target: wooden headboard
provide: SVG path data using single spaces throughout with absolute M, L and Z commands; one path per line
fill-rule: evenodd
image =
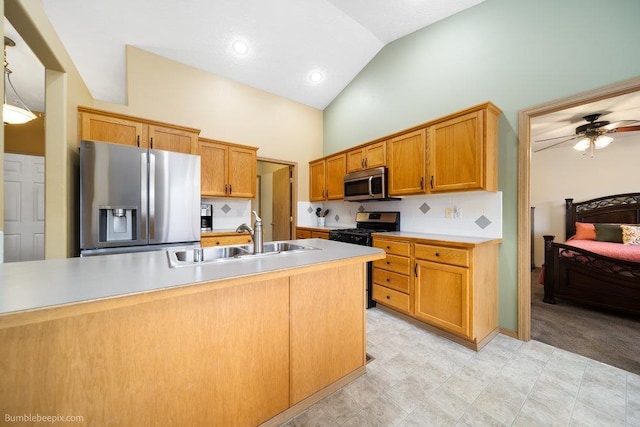
M 565 199 L 566 203 L 566 232 L 565 241 L 575 234 L 575 222 L 598 223 L 607 223 L 640 224 L 640 193 L 627 193 L 602 197 L 577 203 L 573 203 L 573 199 L 569 198 Z

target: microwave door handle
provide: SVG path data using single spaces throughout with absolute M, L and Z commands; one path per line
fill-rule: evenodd
M 368 188 L 369 196 L 373 198 L 376 196 L 373 194 L 373 190 L 372 185 L 373 176 L 370 176 L 368 179 Z

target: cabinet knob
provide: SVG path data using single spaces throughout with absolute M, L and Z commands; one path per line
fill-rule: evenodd
M 391 249 L 390 246 L 389 247 L 387 244 L 386 249 Z
M 385 281 L 390 282 L 390 279 L 388 278 L 385 279 L 387 280 Z
M 440 255 L 439 251 L 438 253 L 437 251 L 435 254 L 436 257 L 439 257 Z
M 386 299 L 390 300 L 392 298 L 388 295 L 387 294 Z
M 229 185 L 229 193 L 231 196 L 232 192 L 232 187 L 230 183 Z
M 423 190 L 424 190 L 424 177 L 421 177 L 420 180 L 420 189 Z
M 433 182 L 434 182 L 434 178 L 432 175 L 430 178 L 430 185 L 433 190 L 434 185 Z
M 220 241 L 216 241 L 216 245 L 220 245 Z
M 150 148 L 153 149 L 153 137 L 151 137 L 150 140 Z
M 388 265 L 392 263 L 390 261 L 386 261 L 387 266 Z

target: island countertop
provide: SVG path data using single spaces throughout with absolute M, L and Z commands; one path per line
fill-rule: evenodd
M 0 264 L 0 317 L 7 314 L 62 305 L 142 293 L 195 284 L 219 281 L 334 262 L 346 259 L 362 258 L 365 262 L 384 257 L 384 252 L 376 248 L 320 239 L 291 240 L 299 244 L 320 249 L 306 252 L 251 258 L 251 257 L 201 265 L 170 268 L 166 251 L 160 251 L 48 260 L 17 263 Z

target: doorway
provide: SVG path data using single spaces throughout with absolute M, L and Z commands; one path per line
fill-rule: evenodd
M 518 338 L 524 341 L 530 340 L 531 328 L 531 239 L 530 191 L 531 187 L 531 119 L 536 117 L 592 102 L 633 92 L 640 91 L 640 77 L 629 80 L 566 98 L 553 101 L 534 107 L 519 112 L 518 135 L 519 139 L 518 152 L 519 167 L 518 178 L 518 313 Z
M 253 208 L 257 211 L 263 222 L 264 241 L 270 241 L 289 240 L 293 238 L 296 213 L 295 188 L 296 165 L 292 163 L 283 161 L 259 158 L 257 168 L 257 186 L 256 197 L 252 202 Z

